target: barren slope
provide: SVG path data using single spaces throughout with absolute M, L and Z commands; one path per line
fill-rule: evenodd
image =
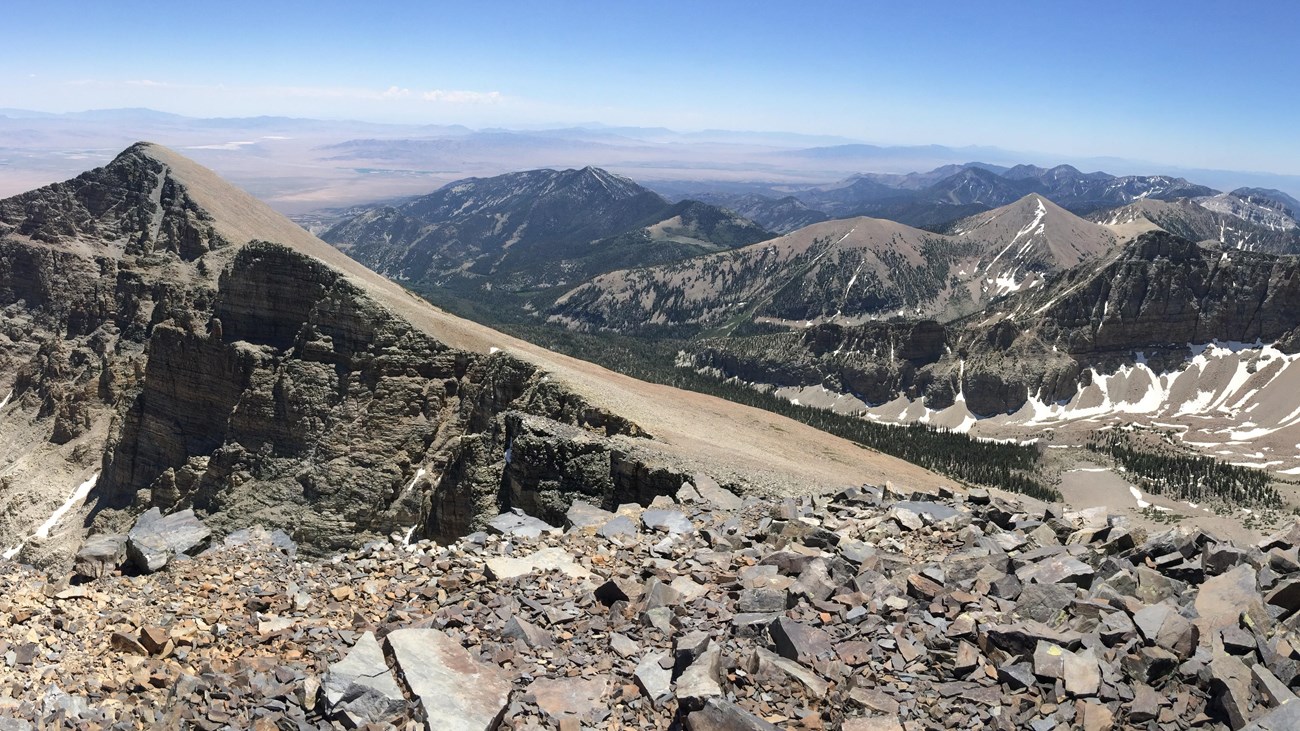
M 874 453 L 788 419 L 716 398 L 641 381 L 533 345 L 441 311 L 387 279 L 367 269 L 205 168 L 164 147 L 151 146 L 151 154 L 170 167 L 189 189 L 194 200 L 212 213 L 216 228 L 230 241 L 266 240 L 284 244 L 340 270 L 371 297 L 432 336 L 453 347 L 481 352 L 505 350 L 541 367 L 587 399 L 642 426 L 659 443 L 678 457 L 698 461 L 701 468 L 763 475 L 784 489 L 808 481 L 824 485 L 893 479 L 909 484 L 932 486 L 944 479 L 904 462 Z

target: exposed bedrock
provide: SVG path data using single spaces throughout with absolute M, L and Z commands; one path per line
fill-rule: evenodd
M 643 474 L 612 446 L 611 435 L 644 436 L 636 425 L 596 407 L 544 378 L 535 367 L 503 353 L 484 355 L 451 349 L 376 304 L 341 274 L 282 246 L 255 242 L 240 250 L 221 277 L 212 320 L 203 329 L 159 325 L 151 341 L 141 390 L 123 416 L 120 433 L 105 458 L 99 490 L 105 508 L 195 508 L 219 531 L 255 522 L 287 530 L 310 551 L 333 551 L 414 526 L 416 535 L 446 538 L 462 535 L 506 507 L 517 506 L 555 518 L 577 494 L 607 505 L 676 491 L 680 476 Z

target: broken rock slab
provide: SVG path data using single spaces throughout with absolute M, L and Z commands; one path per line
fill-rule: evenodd
M 537 678 L 528 687 L 528 692 L 533 695 L 539 708 L 549 717 L 558 723 L 572 718 L 579 722 L 592 722 L 605 706 L 601 701 L 610 688 L 609 678 L 604 676 L 586 678 Z
M 701 709 L 707 700 L 723 696 L 723 691 L 720 680 L 721 676 L 721 650 L 716 646 L 710 646 L 690 664 L 678 679 L 676 685 L 676 695 L 679 705 L 687 709 Z
M 720 698 L 712 698 L 706 702 L 703 708 L 689 714 L 686 718 L 687 731 L 780 731 L 779 727 L 740 708 L 733 703 Z
M 163 517 L 158 508 L 152 508 L 142 514 L 128 534 L 126 547 L 128 556 L 140 571 L 150 573 L 160 570 L 176 555 L 188 553 L 204 545 L 211 535 L 211 531 L 195 515 L 189 508 Z
M 398 673 L 420 705 L 424 721 L 429 731 L 488 731 L 495 729 L 507 706 L 512 686 L 510 676 L 495 665 L 479 662 L 460 644 L 439 630 L 418 628 L 393 630 L 384 640 L 395 660 Z
M 560 547 L 547 547 L 523 557 L 496 556 L 486 560 L 486 568 L 490 577 L 497 580 L 504 580 L 516 578 L 535 572 L 555 570 L 574 578 L 589 578 L 593 576 L 591 572 L 576 561 L 574 556 Z
M 566 512 L 566 521 L 570 529 L 574 531 L 591 533 L 614 518 L 615 514 L 581 500 L 574 500 Z
M 331 665 L 321 684 L 321 691 L 331 714 L 342 717 L 355 726 L 386 721 L 402 714 L 406 706 L 406 701 L 387 664 L 382 648 L 372 632 L 366 632 L 358 640 L 346 657 L 339 662 Z
M 703 473 L 696 472 L 691 482 L 683 484 L 683 489 L 679 493 L 679 501 L 682 494 L 693 500 L 711 504 L 714 508 L 725 511 L 733 511 L 740 510 L 743 506 L 743 500 L 734 493 L 720 486 L 714 479 Z

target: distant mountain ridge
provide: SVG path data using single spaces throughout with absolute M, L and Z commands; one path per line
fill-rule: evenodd
M 570 285 L 612 269 L 663 263 L 702 253 L 749 244 L 771 237 L 767 231 L 749 221 L 717 207 L 695 201 L 671 202 L 630 180 L 595 167 L 559 171 L 547 169 L 456 181 L 434 192 L 394 206 L 368 208 L 323 232 L 322 238 L 379 271 L 398 279 L 441 284 L 452 282 L 516 291 Z
M 1144 199 L 1167 200 L 1209 197 L 1219 192 L 1174 176 L 1115 176 L 1102 172 L 1085 173 L 1067 164 L 1048 168 L 1025 164 L 1008 167 L 975 162 L 962 165 L 945 165 L 926 173 L 863 173 L 829 185 L 784 189 L 783 206 L 777 207 L 772 197 L 761 193 L 734 194 L 714 193 L 710 202 L 750 212 L 752 220 L 774 231 L 788 232 L 805 224 L 814 212 L 830 218 L 865 216 L 890 219 L 916 227 L 940 228 L 960 218 L 1012 203 L 1031 194 L 1042 195 L 1068 211 L 1083 215 Z M 794 202 L 807 209 L 797 219 L 787 214 Z
M 1108 252 L 1119 240 L 1103 226 L 1081 219 L 1039 195 L 1029 195 L 1010 205 L 960 221 L 950 234 L 933 233 L 888 220 L 862 217 L 818 223 L 769 241 L 666 265 L 607 273 L 562 295 L 550 310 L 550 319 L 574 329 L 642 333 L 656 330 L 730 328 L 756 323 L 797 324 L 831 322 L 852 324 L 893 317 L 957 317 L 977 311 L 999 296 L 1043 285 L 1046 277 Z

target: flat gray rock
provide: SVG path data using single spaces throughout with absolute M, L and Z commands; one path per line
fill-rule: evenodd
M 510 676 L 495 665 L 477 662 L 465 648 L 442 632 L 434 629 L 400 629 L 388 634 L 385 641 L 395 658 L 398 670 L 405 683 L 422 707 L 426 726 L 429 731 L 490 731 L 495 728 L 507 706 L 512 686 Z
M 158 508 L 152 508 L 142 514 L 128 534 L 127 547 L 128 556 L 140 571 L 150 573 L 160 570 L 175 556 L 189 552 L 202 546 L 211 535 L 211 531 L 188 509 L 162 517 Z
M 690 520 L 681 511 L 668 509 L 647 509 L 641 513 L 642 523 L 647 530 L 666 532 L 670 534 L 679 534 L 690 533 L 694 531 L 694 527 Z
M 639 532 L 637 526 L 632 520 L 625 516 L 619 515 L 612 517 L 597 528 L 596 533 L 602 537 L 611 539 L 616 538 L 635 537 Z
M 891 509 L 900 509 L 909 511 L 918 516 L 929 515 L 934 522 L 938 522 L 963 514 L 959 509 L 941 503 L 922 501 L 900 501 L 892 504 Z
M 590 571 L 578 563 L 573 555 L 559 547 L 548 547 L 522 557 L 496 556 L 485 561 L 489 576 L 498 580 L 517 578 L 534 572 L 555 570 L 573 578 L 586 578 L 594 576 Z
M 516 508 L 509 512 L 502 513 L 489 520 L 487 524 L 489 531 L 508 536 L 526 538 L 538 538 L 545 533 L 558 533 L 559 529 L 535 517 L 528 515 L 521 510 Z

